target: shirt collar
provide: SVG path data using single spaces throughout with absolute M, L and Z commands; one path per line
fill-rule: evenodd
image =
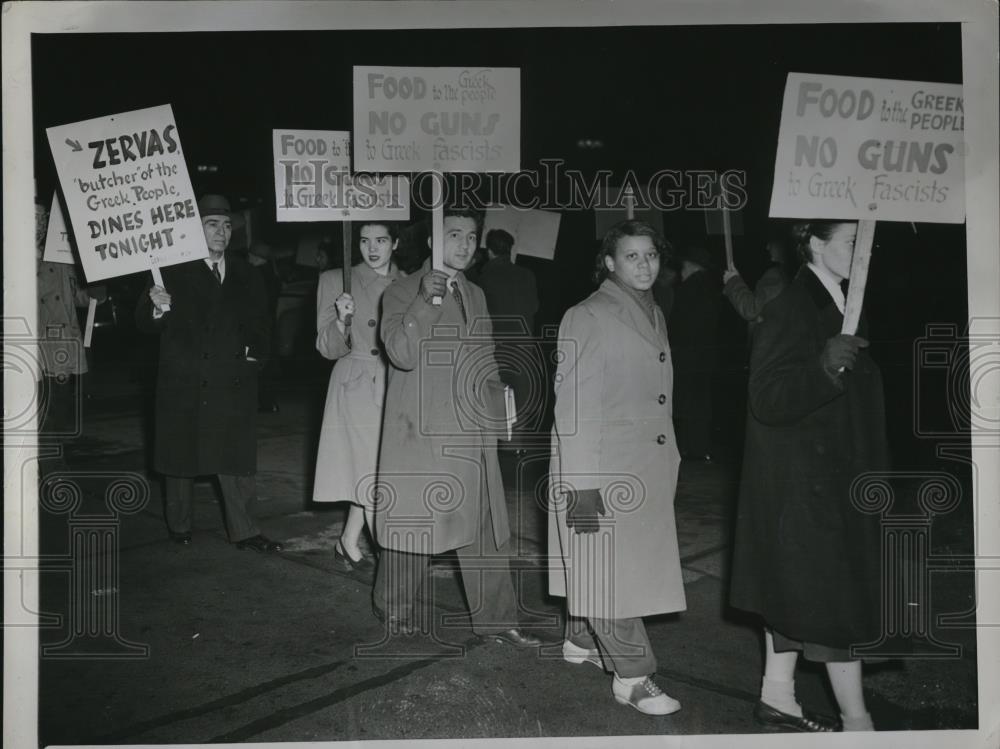
M 829 293 L 842 314 L 844 314 L 846 303 L 844 295 L 839 282 L 826 268 L 815 263 L 811 262 L 807 264 L 809 268 L 822 284 Z

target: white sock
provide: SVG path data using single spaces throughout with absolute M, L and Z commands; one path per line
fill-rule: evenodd
M 802 717 L 802 710 L 795 698 L 794 681 L 777 681 L 764 677 L 762 681 L 761 700 L 766 704 L 782 712 L 798 717 Z
M 843 731 L 875 731 L 870 713 L 867 712 L 862 715 L 856 716 L 848 716 L 841 713 L 841 718 L 843 726 Z

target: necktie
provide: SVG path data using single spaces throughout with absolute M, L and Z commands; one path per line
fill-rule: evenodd
M 219 263 L 215 261 L 212 265 L 212 270 L 218 284 L 222 285 L 222 279 L 221 274 L 219 268 Z
M 464 323 L 468 322 L 463 298 L 456 282 L 452 283 L 452 293 L 459 309 Z

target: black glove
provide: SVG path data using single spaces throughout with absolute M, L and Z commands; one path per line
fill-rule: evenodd
M 577 534 L 589 534 L 596 533 L 598 529 L 598 515 L 606 516 L 606 509 L 598 489 L 589 489 L 580 491 L 568 490 L 567 495 L 567 526 L 574 529 Z
M 821 362 L 823 367 L 830 376 L 835 377 L 843 369 L 851 370 L 854 366 L 859 349 L 869 346 L 868 341 L 861 337 L 845 334 L 840 334 L 827 340 L 821 355 Z

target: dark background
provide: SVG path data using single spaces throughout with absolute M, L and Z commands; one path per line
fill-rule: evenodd
M 319 230 L 339 238 L 339 225 L 274 224 L 271 130 L 275 128 L 348 129 L 352 127 L 352 65 L 520 67 L 521 73 L 521 168 L 537 170 L 540 159 L 558 159 L 590 176 L 597 169 L 634 170 L 641 179 L 660 169 L 745 170 L 749 200 L 743 215 L 745 235 L 736 239 L 736 261 L 751 283 L 763 268 L 763 241 L 780 227 L 767 217 L 783 88 L 788 71 L 957 83 L 962 81 L 959 24 L 830 25 L 496 29 L 52 35 L 35 35 L 32 46 L 35 161 L 39 195 L 45 200 L 57 184 L 45 127 L 171 103 L 196 191 L 224 192 L 239 206 L 255 208 L 261 217 L 263 239 L 293 247 L 299 236 Z M 931 323 L 953 325 L 962 333 L 967 316 L 965 226 L 880 222 L 877 227 L 867 298 L 873 351 L 886 376 L 889 425 L 897 466 L 929 466 L 937 444 L 914 435 L 915 405 L 937 430 L 962 432 L 949 407 L 956 397 L 937 374 L 914 367 L 915 343 Z M 541 299 L 539 325 L 557 324 L 565 310 L 592 291 L 590 272 L 595 245 L 593 212 L 564 210 L 555 260 L 518 259 L 537 273 Z M 746 352 L 745 327 L 721 299 L 716 436 L 737 450 L 741 441 Z M 673 243 L 706 242 L 722 267 L 720 238 L 704 236 L 703 214 L 688 210 L 664 214 L 666 234 Z M 577 141 L 599 138 L 602 149 L 580 149 Z M 198 173 L 198 164 L 216 165 L 214 173 Z M 408 248 L 413 261 L 423 246 L 419 242 Z

